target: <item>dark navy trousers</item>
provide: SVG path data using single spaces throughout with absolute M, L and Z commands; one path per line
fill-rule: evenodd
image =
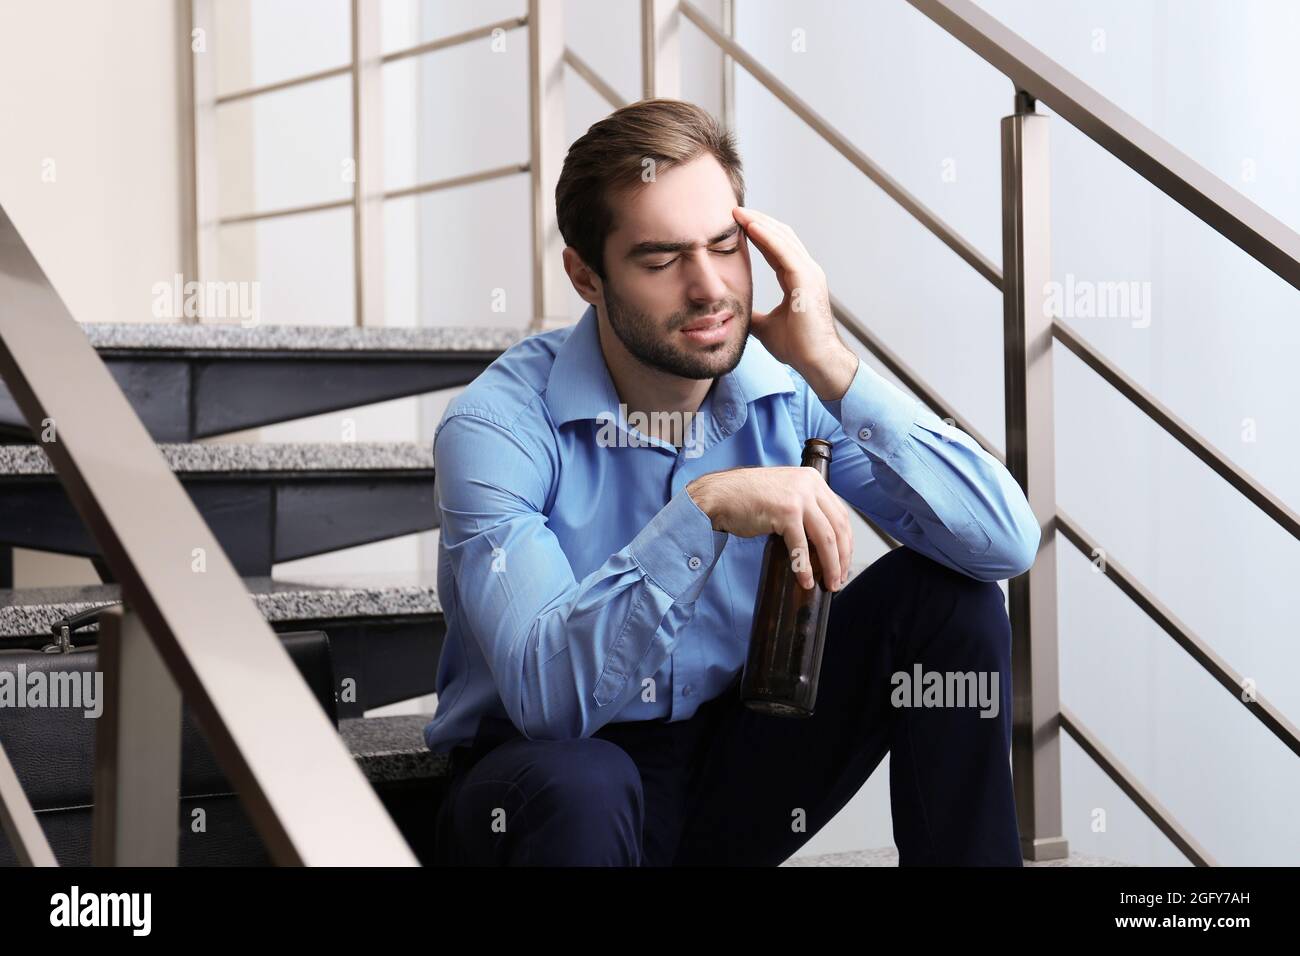
M 437 818 L 437 865 L 778 865 L 791 856 L 855 796 L 888 751 L 893 831 L 901 865 L 1022 865 L 1009 755 L 1011 728 L 1010 627 L 999 585 L 973 580 L 905 547 L 879 558 L 832 599 L 815 713 L 809 718 L 774 717 L 750 711 L 739 700 L 739 678 L 685 721 L 609 722 L 589 738 L 529 741 L 507 719 L 486 718 L 473 745 L 454 748 L 450 786 Z M 917 706 L 919 698 L 901 692 L 898 673 L 916 677 L 918 663 L 923 673 L 984 673 L 989 692 L 997 674 L 997 709 L 948 696 L 937 706 Z

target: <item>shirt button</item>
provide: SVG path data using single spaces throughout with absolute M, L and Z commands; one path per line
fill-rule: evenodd
M 691 695 L 693 689 L 691 685 L 688 684 L 683 687 L 682 692 L 683 697 L 687 697 Z
M 872 435 L 871 428 L 864 427 L 859 431 L 858 436 L 862 441 L 866 441 L 870 439 Z
M 699 569 L 702 565 L 701 559 L 697 556 L 692 555 L 689 558 L 687 563 L 690 570 L 694 571 Z

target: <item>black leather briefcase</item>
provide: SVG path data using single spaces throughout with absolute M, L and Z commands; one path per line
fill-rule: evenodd
M 0 706 L 0 740 L 61 865 L 90 865 L 96 720 L 84 716 L 83 710 L 61 707 Z M 179 856 L 180 865 L 264 865 L 271 862 L 224 774 L 220 771 L 187 706 L 183 710 L 180 797 L 178 802 Z M 301 631 L 278 635 L 318 702 L 337 728 L 338 720 L 334 673 L 327 634 L 321 631 Z M 0 650 L 0 671 L 30 675 L 39 672 L 82 673 L 95 671 L 98 652 L 92 647 L 61 653 L 21 650 Z M 14 866 L 18 860 L 0 829 L 0 866 Z

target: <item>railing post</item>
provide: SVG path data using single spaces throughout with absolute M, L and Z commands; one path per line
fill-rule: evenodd
M 178 810 L 181 758 L 182 696 L 138 615 L 122 607 L 112 607 L 100 615 L 98 666 L 103 675 L 103 709 L 97 731 L 94 778 L 93 861 L 94 866 L 176 866 L 178 862 Z
M 364 0 L 352 0 L 351 13 L 353 176 L 353 241 L 356 326 L 378 326 L 386 324 L 384 311 L 383 218 L 384 169 L 383 164 L 384 115 L 382 93 L 382 7 Z
M 528 328 L 532 331 L 569 324 L 572 320 L 567 314 L 569 285 L 562 258 L 563 242 L 558 227 L 555 203 L 555 191 L 567 149 L 565 132 L 563 0 L 528 0 L 530 95 L 530 164 L 533 246 L 533 315 Z
M 680 20 L 680 0 L 642 0 L 641 36 L 642 40 L 642 92 L 644 98 L 681 98 Z
M 736 77 L 736 65 L 734 59 L 726 52 L 722 50 L 722 120 L 724 128 L 733 133 L 736 129 L 735 93 Z M 722 6 L 721 20 L 723 33 L 730 39 L 735 39 L 736 12 L 735 7 L 736 0 L 721 0 Z
M 219 209 L 216 136 L 217 132 L 216 97 L 217 93 L 214 0 L 178 0 L 178 21 L 182 54 L 179 85 L 181 118 L 182 236 L 183 271 L 187 281 L 210 281 L 218 279 Z M 186 317 L 182 314 L 180 322 L 200 322 L 205 316 Z
M 1057 579 L 1055 554 L 1054 417 L 1051 316 L 1044 314 L 1044 291 L 1050 279 L 1050 207 L 1048 118 L 1035 113 L 1033 98 L 1018 91 L 1015 114 L 1001 120 L 1005 398 L 1007 466 L 1023 487 L 1043 534 L 1033 568 L 1009 582 L 1009 610 L 1012 626 L 1013 725 L 1012 765 L 1023 857 L 1030 860 L 1061 859 L 1069 854 L 1062 827 L 1057 616 Z

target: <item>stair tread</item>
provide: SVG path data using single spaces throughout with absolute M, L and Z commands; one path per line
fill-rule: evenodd
M 242 472 L 403 470 L 434 468 L 432 442 L 193 442 L 189 443 L 158 443 L 157 447 L 172 470 L 179 473 L 219 473 Z M 27 475 L 54 474 L 54 469 L 42 446 L 38 444 L 0 445 L 0 475 Z
M 436 580 L 431 573 L 386 572 L 366 574 L 297 575 L 290 581 L 261 576 L 242 578 L 252 598 L 268 622 L 321 620 L 442 614 L 436 591 Z M 50 624 L 63 617 L 121 600 L 121 589 L 115 584 L 0 589 L 0 648 L 4 638 L 22 638 L 49 634 Z
M 454 326 L 360 328 L 351 326 L 257 325 L 248 328 L 236 323 L 141 322 L 137 323 L 83 323 L 81 327 L 95 349 L 223 350 L 274 351 L 391 351 L 414 352 L 501 352 L 528 333 L 515 328 Z
M 449 758 L 444 754 L 435 754 L 427 749 L 423 735 L 424 728 L 432 718 L 431 713 L 363 718 L 344 718 L 339 721 L 339 732 L 368 778 L 373 781 L 392 781 L 447 776 Z
M 898 851 L 894 846 L 875 849 L 796 856 L 785 861 L 782 866 L 841 867 L 879 867 L 898 866 Z M 1131 865 L 1113 859 L 1071 851 L 1067 859 L 1036 862 L 1025 861 L 1025 867 L 1121 867 Z

